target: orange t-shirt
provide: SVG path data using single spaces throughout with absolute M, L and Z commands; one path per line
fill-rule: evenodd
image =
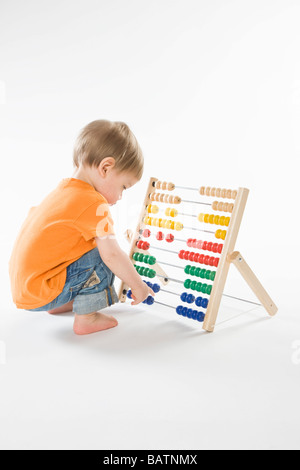
M 63 290 L 66 279 L 66 267 L 97 246 L 94 237 L 102 237 L 113 235 L 113 222 L 111 218 L 108 204 L 105 198 L 89 184 L 81 180 L 72 178 L 66 178 L 37 206 L 31 208 L 15 242 L 9 263 L 9 270 L 13 300 L 18 308 L 32 309 L 44 306 L 56 298 Z

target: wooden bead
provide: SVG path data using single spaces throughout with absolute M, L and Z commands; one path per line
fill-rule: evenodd
M 167 190 L 172 191 L 174 190 L 175 186 L 175 184 L 170 182 L 169 182 L 167 186 Z

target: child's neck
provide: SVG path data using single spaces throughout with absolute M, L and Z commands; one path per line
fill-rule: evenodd
M 81 167 L 76 168 L 73 173 L 72 178 L 75 178 L 83 181 L 88 183 L 89 184 L 94 187 L 93 181 L 92 179 L 92 175 L 89 174 L 89 173 L 84 167 L 80 166 Z

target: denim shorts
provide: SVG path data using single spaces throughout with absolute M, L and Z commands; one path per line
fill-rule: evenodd
M 67 267 L 67 273 L 65 285 L 63 291 L 51 302 L 41 307 L 29 310 L 32 311 L 48 311 L 59 307 L 73 300 L 73 311 L 77 314 L 86 314 L 94 312 L 112 305 L 118 302 L 118 297 L 114 288 L 113 284 L 115 277 L 109 268 L 105 265 L 100 256 L 98 248 L 95 248 L 88 252 Z

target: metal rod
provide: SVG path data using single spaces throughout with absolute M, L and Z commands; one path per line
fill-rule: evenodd
M 184 284 L 184 282 L 173 278 L 171 278 L 167 276 L 160 275 L 156 273 L 156 276 L 159 277 L 160 277 L 169 281 L 176 282 L 182 284 Z
M 177 186 L 176 184 L 175 188 L 177 189 L 181 189 L 192 190 L 199 191 L 199 188 L 186 187 L 182 186 Z
M 244 299 L 237 297 L 229 295 L 223 293 L 222 295 L 226 297 L 227 297 L 237 300 L 252 304 L 259 306 L 263 306 L 259 303 L 258 303 L 245 299 Z
M 175 254 L 179 255 L 178 254 L 178 252 L 177 251 L 169 250 L 167 249 L 154 246 L 151 245 L 151 249 L 155 249 L 168 252 Z
M 159 302 L 155 300 L 154 302 L 157 304 L 161 305 L 174 309 L 176 309 L 176 307 L 170 305 L 160 302 Z
M 194 230 L 207 233 L 215 234 L 215 232 L 201 229 L 197 228 L 189 227 L 184 226 L 185 230 L 186 229 Z
M 165 289 L 160 289 L 160 291 L 175 295 L 179 296 L 179 298 L 181 294 L 176 293 Z
M 190 217 L 196 217 L 197 219 L 197 215 L 189 214 L 181 212 L 178 212 L 178 215 L 182 215 Z
M 198 201 L 194 201 L 181 199 L 181 202 L 191 203 L 203 205 L 211 206 L 211 203 L 207 203 Z
M 180 266 L 172 264 L 158 260 L 157 259 L 157 263 L 160 264 L 161 264 L 177 268 L 184 269 L 184 267 L 182 266 Z

